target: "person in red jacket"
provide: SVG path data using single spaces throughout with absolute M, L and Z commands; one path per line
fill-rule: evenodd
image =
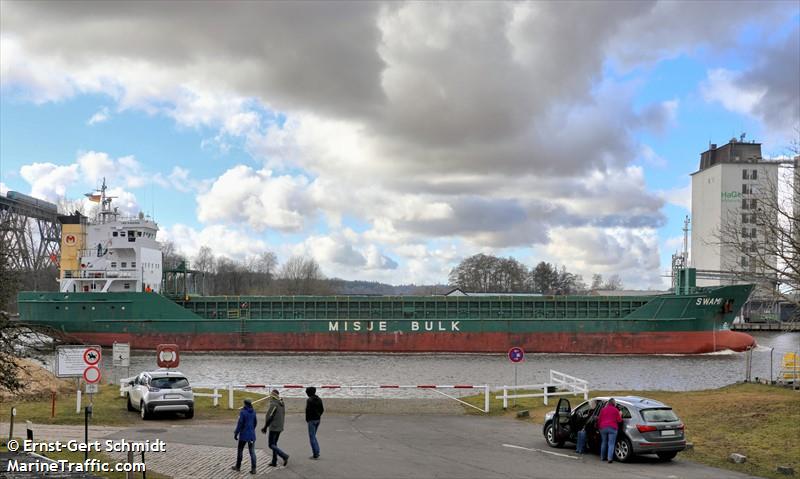
M 602 461 L 607 458 L 608 463 L 612 463 L 613 459 L 616 440 L 619 425 L 622 421 L 622 417 L 620 412 L 616 405 L 615 401 L 612 397 L 606 404 L 600 412 L 597 426 L 600 432 L 601 438 L 601 448 L 600 457 Z

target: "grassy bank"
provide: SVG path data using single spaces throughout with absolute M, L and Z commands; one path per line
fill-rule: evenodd
M 0 423 L 9 421 L 11 407 L 17 407 L 16 423 L 23 428 L 25 421 L 29 420 L 36 424 L 76 425 L 84 423 L 83 412 L 76 414 L 76 398 L 74 392 L 69 394 L 61 394 L 57 396 L 55 417 L 51 417 L 51 399 L 4 401 L 0 405 Z M 125 398 L 119 396 L 119 386 L 109 385 L 101 385 L 99 394 L 93 396 L 93 415 L 91 421 L 92 425 L 121 426 L 141 423 L 138 411 L 132 412 L 127 411 Z M 195 397 L 195 420 L 235 420 L 239 410 L 227 410 L 227 391 L 221 391 L 223 397 L 219 399 L 219 407 L 213 407 L 211 397 Z M 254 400 L 264 397 L 260 394 L 234 391 L 234 403 L 237 409 L 245 397 Z M 89 404 L 89 395 L 83 395 L 82 407 Z M 197 389 L 196 392 L 212 392 L 207 390 Z
M 694 443 L 694 450 L 681 453 L 679 457 L 713 466 L 755 475 L 774 478 L 788 477 L 776 472 L 776 465 L 790 466 L 800 472 L 800 393 L 784 388 L 754 384 L 740 384 L 719 389 L 689 392 L 640 391 L 593 391 L 591 396 L 626 395 L 637 395 L 655 399 L 671 405 L 686 426 L 687 441 Z M 553 410 L 557 401 L 551 398 L 549 406 L 544 406 L 540 398 L 518 399 L 516 408 L 502 409 L 502 401 L 494 399 L 494 393 L 490 405 L 490 414 L 515 416 L 517 411 L 525 409 L 530 411 L 531 417 L 527 420 L 538 424 L 542 423 L 545 412 Z M 748 459 L 745 464 L 732 464 L 726 460 L 732 451 L 746 455 Z M 483 396 L 468 397 L 468 403 L 483 406 Z M 582 397 L 569 397 L 573 407 L 582 401 Z M 537 427 L 535 433 L 540 434 L 541 428 Z

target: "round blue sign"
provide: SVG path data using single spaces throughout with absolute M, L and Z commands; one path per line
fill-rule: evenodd
M 508 350 L 508 356 L 509 360 L 513 363 L 517 363 L 523 361 L 524 357 L 524 352 L 522 348 L 518 347 L 514 347 Z

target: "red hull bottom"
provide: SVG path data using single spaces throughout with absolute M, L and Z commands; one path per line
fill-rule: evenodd
M 696 354 L 727 350 L 742 351 L 755 346 L 755 340 L 748 334 L 730 331 L 701 331 L 693 332 L 593 333 L 384 333 L 249 333 L 244 335 L 215 333 L 201 334 L 171 334 L 75 333 L 71 335 L 84 342 L 109 347 L 115 342 L 129 342 L 132 348 L 154 350 L 158 344 L 176 344 L 184 351 L 337 352 L 384 352 L 407 353 L 412 352 L 505 353 L 511 347 L 518 346 L 531 353 L 626 354 Z

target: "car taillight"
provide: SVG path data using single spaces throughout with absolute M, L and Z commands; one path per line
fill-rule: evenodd
M 152 386 L 148 386 L 148 390 L 151 392 L 157 392 L 161 389 L 153 387 Z
M 636 426 L 638 431 L 642 433 L 656 431 L 658 427 L 653 426 L 638 424 Z

